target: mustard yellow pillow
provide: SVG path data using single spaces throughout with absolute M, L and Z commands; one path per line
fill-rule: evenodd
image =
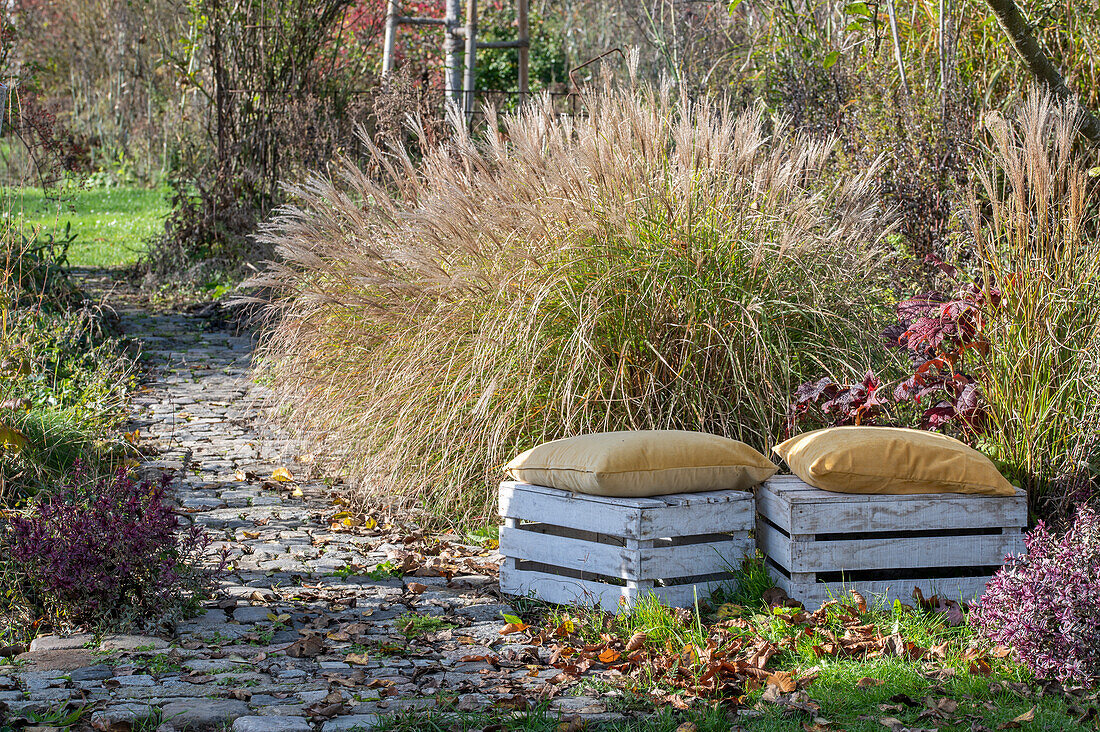
M 837 492 L 875 494 L 963 493 L 1006 496 L 1015 494 L 1015 490 L 988 458 L 954 438 L 928 431 L 896 428 L 852 426 L 818 430 L 799 435 L 775 447 L 774 451 L 784 459 L 795 475 L 808 484 L 821 489 Z
M 777 472 L 777 466 L 759 452 L 739 441 L 705 433 L 672 430 L 595 433 L 548 442 L 522 453 L 506 465 L 507 473 L 517 481 L 588 494 L 621 497 L 635 497 L 729 489 L 750 490 Z

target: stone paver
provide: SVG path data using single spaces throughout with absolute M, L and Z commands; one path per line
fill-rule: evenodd
M 185 521 L 201 524 L 213 538 L 208 561 L 214 565 L 223 549 L 231 565 L 219 596 L 200 616 L 182 621 L 162 636 L 40 637 L 11 665 L 0 665 L 0 699 L 11 713 L 50 710 L 71 701 L 92 706 L 86 721 L 96 729 L 117 729 L 158 714 L 162 729 L 333 731 L 372 728 L 382 715 L 407 709 L 431 708 L 443 700 L 468 711 L 505 699 L 550 697 L 558 689 L 547 683 L 554 669 L 532 674 L 528 663 L 546 663 L 547 649 L 518 645 L 498 632 L 509 606 L 501 602 L 495 576 L 498 559 L 447 536 L 442 544 L 416 531 L 334 530 L 332 489 L 320 480 L 275 481 L 274 470 L 285 467 L 298 478 L 309 477 L 310 466 L 297 460 L 289 442 L 263 429 L 259 405 L 265 390 L 247 380 L 254 338 L 216 327 L 201 317 L 132 309 L 120 313 L 122 329 L 142 348 L 150 379 L 133 397 L 133 423 L 143 448 L 155 448 L 142 470 L 174 473 L 174 498 Z M 599 716 L 606 711 L 598 698 L 565 696 L 550 704 Z M 397 623 L 412 615 L 431 616 L 440 622 L 421 637 L 407 638 Z M 417 576 L 393 577 L 370 570 L 387 562 Z

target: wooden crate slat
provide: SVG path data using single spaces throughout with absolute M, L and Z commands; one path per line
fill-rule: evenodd
M 500 577 L 500 587 L 503 594 L 522 596 L 533 595 L 543 601 L 560 604 L 598 605 L 604 609 L 613 612 L 620 607 L 619 602 L 621 597 L 628 605 L 633 599 L 630 588 L 586 580 L 569 578 L 537 571 L 518 569 L 513 569 L 507 572 L 502 571 Z
M 674 607 L 692 607 L 696 601 L 703 602 L 719 587 L 728 588 L 732 586 L 731 581 L 720 581 L 700 582 L 664 587 L 657 587 L 647 591 L 659 598 L 664 604 Z
M 676 546 L 643 548 L 638 551 L 639 559 L 638 578 L 655 580 L 682 577 L 697 576 L 737 570 L 746 554 L 752 552 L 753 544 L 746 531 L 741 531 L 737 536 L 725 541 Z
M 507 482 L 501 485 L 499 496 L 499 512 L 500 516 L 535 521 L 548 521 L 560 526 L 633 538 L 638 538 L 640 533 L 640 509 L 630 504 L 620 506 L 600 500 L 587 500 L 592 497 L 571 494 L 567 492 L 522 484 Z
M 837 582 L 829 583 L 806 583 L 794 582 L 779 575 L 776 579 L 776 584 L 784 589 L 788 594 L 812 608 L 828 600 L 830 596 L 840 598 L 849 596 L 850 589 L 856 589 L 871 602 L 873 596 L 885 596 L 888 603 L 896 599 L 903 603 L 912 605 L 914 601 L 912 595 L 914 587 L 919 587 L 926 598 L 936 594 L 946 598 L 970 603 L 983 594 L 990 576 L 928 579 L 910 579 L 867 581 L 848 583 Z
M 919 586 L 926 596 L 936 593 L 969 600 L 980 595 L 990 577 L 950 576 L 958 566 L 958 574 L 970 574 L 974 567 L 1000 567 L 1006 555 L 1024 551 L 1023 530 L 1027 521 L 1026 495 L 1020 490 L 1006 497 L 956 494 L 865 495 L 828 492 L 806 485 L 791 475 L 767 480 L 757 492 L 757 546 L 768 558 L 775 582 L 793 597 L 809 605 L 828 599 L 827 584 L 818 580 L 839 575 L 845 579 L 828 585 L 843 595 L 852 586 L 867 596 L 886 593 L 888 600 L 911 602 L 912 589 Z M 848 578 L 847 573 L 870 572 L 862 577 Z
M 1023 550 L 1022 534 L 1017 530 L 1013 534 L 934 537 L 909 537 L 819 541 L 789 541 L 789 556 L 775 560 L 792 572 L 819 572 L 887 568 L 892 569 L 930 567 L 973 566 L 1001 566 L 1006 554 L 1017 553 Z
M 791 506 L 789 501 L 775 491 L 769 490 L 763 490 L 763 486 L 757 492 L 755 498 L 756 510 L 758 514 L 767 516 L 770 521 L 789 533 L 791 525 Z
M 655 539 L 692 534 L 724 533 L 753 526 L 755 512 L 753 497 L 749 492 L 723 491 L 723 500 L 691 501 L 661 509 L 643 509 L 641 515 L 639 539 Z M 705 494 L 692 494 L 699 497 Z
M 510 594 L 534 594 L 541 599 L 557 603 L 593 602 L 608 610 L 618 610 L 621 601 L 629 606 L 644 594 L 652 594 L 671 604 L 689 606 L 700 592 L 704 599 L 718 584 L 729 583 L 730 573 L 754 547 L 750 534 L 755 516 L 752 493 L 741 491 L 717 491 L 636 499 L 624 499 L 578 494 L 508 481 L 500 486 L 499 511 L 505 520 L 500 532 L 500 551 L 506 557 L 500 571 L 501 591 Z
M 642 589 L 609 585 L 594 581 L 568 578 L 533 570 L 514 569 L 501 575 L 501 591 L 507 595 L 526 596 L 533 595 L 546 602 L 561 604 L 597 605 L 608 612 L 615 612 L 624 607 L 630 607 L 645 595 L 653 595 L 667 605 L 679 607 L 691 607 L 696 600 L 705 601 L 713 591 L 723 586 L 728 587 L 730 582 L 715 581 Z
M 639 571 L 637 552 L 630 552 L 626 548 L 550 534 L 525 531 L 521 528 L 501 527 L 499 552 L 504 556 L 581 571 L 591 572 L 617 578 L 637 578 Z
M 790 550 L 790 539 L 781 532 L 761 519 L 756 525 L 756 545 L 763 555 L 784 568 L 789 568 L 791 563 Z
M 908 502 L 892 503 L 884 501 L 861 501 L 849 503 L 831 502 L 796 504 L 791 507 L 791 534 L 812 534 L 839 531 L 843 527 L 854 527 L 866 532 L 931 528 L 942 529 L 981 528 L 997 526 L 1022 526 L 1026 524 L 1026 510 L 1023 519 L 1004 502 L 1013 500 L 982 497 L 958 502 L 946 500 L 943 504 Z

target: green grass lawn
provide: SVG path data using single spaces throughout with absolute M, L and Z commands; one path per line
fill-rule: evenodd
M 549 709 L 535 697 L 525 701 L 535 706 L 521 715 L 503 707 L 462 713 L 454 707 L 458 697 L 438 698 L 431 711 L 409 711 L 381 722 L 384 732 L 472 732 L 491 729 L 542 732 L 722 732 L 735 728 L 749 732 L 915 732 L 919 730 L 962 731 L 1013 729 L 1072 730 L 1095 729 L 1096 690 L 1061 692 L 1038 681 L 1009 656 L 998 651 L 964 620 L 960 625 L 935 610 L 877 603 L 861 606 L 851 597 L 842 597 L 830 610 L 812 615 L 781 606 L 769 607 L 760 597 L 765 575 L 756 561 L 741 571 L 742 589 L 732 595 L 712 598 L 711 609 L 674 612 L 654 601 L 640 603 L 632 612 L 615 615 L 526 601 L 516 608 L 531 625 L 513 633 L 519 643 L 538 643 L 550 649 L 571 646 L 597 650 L 638 638 L 640 658 L 616 669 L 622 673 L 574 676 L 561 693 L 599 698 L 607 711 L 624 713 L 633 719 L 583 725 Z M 766 661 L 768 678 L 751 683 L 737 676 L 717 695 L 691 683 L 707 668 L 706 654 L 732 648 L 730 658 L 765 639 L 778 651 Z M 892 635 L 912 658 L 894 654 L 881 640 Z M 869 640 L 870 646 L 849 645 L 847 650 L 838 649 L 832 639 Z M 710 649 L 693 658 L 681 648 Z M 678 710 L 674 698 L 691 709 Z M 567 670 L 570 660 L 556 666 Z M 746 604 L 726 603 L 731 598 Z
M 47 196 L 41 188 L 28 187 L 5 191 L 5 198 L 11 197 L 10 203 L 5 202 L 17 216 L 21 210 L 26 223 L 49 232 L 63 233 L 66 223 L 70 224 L 76 239 L 69 251 L 70 263 L 77 266 L 115 267 L 133 264 L 145 250 L 147 240 L 161 232 L 169 209 L 165 190 L 120 186 L 119 187 L 84 189 L 66 186 L 59 194 L 51 190 Z

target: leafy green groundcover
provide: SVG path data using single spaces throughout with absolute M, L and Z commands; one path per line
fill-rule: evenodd
M 120 429 L 124 415 L 125 399 L 135 380 L 132 363 L 89 309 L 57 310 L 41 307 L 4 310 L 4 324 L 0 336 L 4 354 L 0 362 L 0 423 L 13 435 L 0 449 L 0 505 L 11 508 L 42 489 L 59 485 L 79 461 L 95 470 L 104 469 L 125 459 L 126 449 Z
M 522 617 L 507 616 L 502 631 L 512 642 L 544 647 L 559 673 L 560 694 L 598 697 L 608 710 L 626 713 L 627 721 L 587 723 L 548 710 L 543 701 L 515 696 L 489 710 L 461 712 L 456 697 L 440 697 L 432 712 L 410 712 L 388 719 L 381 728 L 395 732 L 418 730 L 516 730 L 574 732 L 582 729 L 612 732 L 703 732 L 736 729 L 801 732 L 912 730 L 1088 729 L 1100 718 L 1096 690 L 1070 689 L 1037 680 L 1013 660 L 1012 650 L 985 642 L 968 623 L 964 608 L 940 598 L 916 598 L 914 605 L 871 603 L 857 595 L 841 598 L 812 614 L 792 605 L 780 591 L 763 589 L 768 583 L 759 563 L 748 563 L 742 574 L 742 591 L 730 597 L 719 593 L 693 611 L 671 609 L 646 601 L 628 613 L 614 614 L 520 602 Z

